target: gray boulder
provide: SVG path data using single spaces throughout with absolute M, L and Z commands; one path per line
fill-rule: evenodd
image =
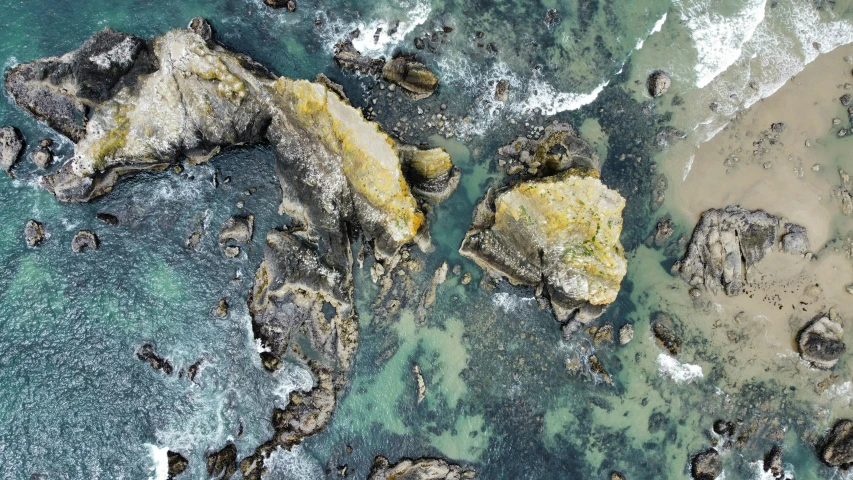
M 670 87 L 672 82 L 671 79 L 667 73 L 658 69 L 650 74 L 647 80 L 647 92 L 653 97 L 658 97 L 667 92 Z
M 391 480 L 395 479 L 404 480 L 472 480 L 476 478 L 473 471 L 439 458 L 402 459 L 396 464 L 391 465 L 386 457 L 377 456 L 367 480 Z
M 691 464 L 691 475 L 694 480 L 715 480 L 722 472 L 722 463 L 718 452 L 714 448 L 710 448 L 697 454 L 693 458 Z
M 735 205 L 720 209 L 712 209 L 703 213 L 699 222 L 695 228 L 685 256 L 673 265 L 672 272 L 680 276 L 692 286 L 702 285 L 716 293 L 721 287 L 729 297 L 739 295 L 754 273 L 753 266 L 760 262 L 776 242 L 779 218 L 760 210 L 750 211 Z
M 243 243 L 250 243 L 253 233 L 254 217 L 252 214 L 247 216 L 233 216 L 228 218 L 223 224 L 220 230 L 219 237 L 219 243 L 224 244 L 229 241 L 233 241 Z
M 11 169 L 17 162 L 24 147 L 23 140 L 19 131 L 13 127 L 7 126 L 0 129 L 0 168 L 12 177 Z
M 88 249 L 89 250 L 97 250 L 99 247 L 99 242 L 96 234 L 88 230 L 81 230 L 73 237 L 71 245 L 72 251 L 75 253 L 81 253 Z
M 781 237 L 781 243 L 782 249 L 785 253 L 803 255 L 808 252 L 810 245 L 806 229 L 803 227 L 795 224 L 787 223 L 785 226 L 787 233 Z
M 26 243 L 30 247 L 38 246 L 45 238 L 45 233 L 42 224 L 32 219 L 27 222 L 24 233 Z

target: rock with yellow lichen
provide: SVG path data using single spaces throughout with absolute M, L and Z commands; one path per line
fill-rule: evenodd
M 248 303 L 255 335 L 264 347 L 263 364 L 273 370 L 287 357 L 306 365 L 314 374 L 316 385 L 306 392 L 294 392 L 286 409 L 274 421 L 275 436 L 240 464 L 259 478 L 265 453 L 279 447 L 289 448 L 326 427 L 345 384 L 358 341 L 358 324 L 352 304 L 353 288 L 351 236 L 355 232 L 372 245 L 377 264 L 392 272 L 402 246 L 414 242 L 428 246 L 426 219 L 415 196 L 439 201 L 452 191 L 459 174 L 443 149 L 420 150 L 400 145 L 348 103 L 341 88 L 323 76 L 314 82 L 276 77 L 254 61 L 217 43 L 211 23 L 196 17 L 188 29 L 173 30 L 149 42 L 108 30 L 95 35 L 81 50 L 58 58 L 39 60 L 10 71 L 6 88 L 19 105 L 77 141 L 75 155 L 57 172 L 43 178 L 43 185 L 63 202 L 85 202 L 109 192 L 126 173 L 167 168 L 185 157 L 189 163 L 202 163 L 227 146 L 268 142 L 276 152 L 275 168 L 282 190 L 281 212 L 291 217 L 290 229 L 271 231 L 266 238 L 263 261 L 257 271 Z M 93 55 L 105 83 L 94 95 L 79 96 L 84 89 L 64 73 L 90 60 L 79 52 Z
M 461 254 L 473 260 L 486 270 L 515 284 L 535 286 L 539 294 L 547 294 L 557 318 L 564 326 L 564 334 L 569 335 L 582 325 L 597 317 L 615 300 L 628 265 L 619 239 L 622 227 L 621 213 L 626 201 L 616 192 L 606 187 L 600 180 L 598 171 L 582 166 L 570 165 L 568 169 L 547 177 L 535 177 L 489 192 L 476 209 L 473 222 L 460 249 Z

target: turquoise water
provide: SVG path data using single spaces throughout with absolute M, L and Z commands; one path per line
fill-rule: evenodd
M 296 14 L 269 10 L 260 0 L 159 2 L 133 1 L 50 2 L 5 0 L 0 25 L 0 62 L 7 66 L 76 49 L 90 34 L 107 26 L 148 38 L 202 16 L 212 20 L 220 41 L 289 77 L 312 78 L 321 71 L 343 84 L 356 106 L 365 104 L 371 80 L 341 74 L 331 60 L 330 45 L 353 29 L 400 21 L 409 34 L 366 47 L 388 55 L 401 45 L 411 50 L 413 36 L 453 28 L 421 56 L 443 79 L 438 95 L 417 104 L 435 113 L 443 102 L 457 123 L 458 140 L 421 132 L 410 139 L 446 147 L 464 174 L 460 188 L 431 214 L 435 252 L 412 254 L 424 267 L 395 295 L 404 300 L 400 315 L 384 316 L 368 271 L 355 272 L 361 337 L 351 383 L 328 429 L 270 462 L 269 478 L 335 478 L 338 465 L 348 465 L 350 477 L 365 478 L 374 457 L 441 455 L 476 468 L 481 478 L 593 479 L 619 469 L 630 478 L 688 478 L 688 456 L 710 445 L 709 428 L 732 396 L 738 414 L 765 403 L 786 429 L 786 458 L 800 478 L 826 478 L 834 473 L 817 464 L 810 445 L 801 439 L 810 408 L 797 398 L 784 405 L 776 384 L 760 379 L 720 396 L 712 370 L 704 383 L 677 384 L 659 376 L 646 311 L 653 310 L 643 273 L 673 260 L 637 252 L 654 218 L 648 206 L 655 171 L 650 163 L 616 161 L 622 154 L 651 158 L 656 152 L 650 143 L 658 129 L 680 114 L 688 125 L 704 120 L 703 115 L 650 110 L 635 81 L 661 57 L 673 57 L 681 94 L 702 96 L 694 48 L 670 49 L 667 40 L 690 45 L 690 6 L 678 1 L 611 2 L 410 0 L 406 2 L 300 1 Z M 260 364 L 244 299 L 261 258 L 264 234 L 284 221 L 276 212 L 280 196 L 269 149 L 254 147 L 228 150 L 203 166 L 136 177 L 122 182 L 110 195 L 89 204 L 61 204 L 36 186 L 36 168 L 24 158 L 16 169 L 16 179 L 0 179 L 0 344 L 0 469 L 4 479 L 159 479 L 157 449 L 177 450 L 191 461 L 184 478 L 206 478 L 204 455 L 234 440 L 242 459 L 273 434 L 268 420 L 274 407 L 284 407 L 289 391 L 311 385 L 307 372 L 292 364 L 271 376 Z M 601 322 L 635 323 L 638 338 L 626 348 L 595 347 L 582 337 L 565 344 L 550 312 L 539 310 L 531 290 L 499 283 L 493 291 L 480 288 L 481 270 L 457 254 L 474 205 L 497 177 L 493 157 L 498 147 L 556 118 L 580 125 L 592 118 L 601 126 L 606 155 L 602 179 L 628 199 L 623 241 L 633 261 L 620 295 Z M 17 125 L 32 148 L 42 138 L 54 138 L 57 165 L 73 153 L 73 145 L 17 109 L 5 95 L 0 104 L 0 125 Z M 225 259 L 215 238 L 228 215 L 254 213 L 256 237 L 237 259 Z M 444 261 L 473 277 L 469 286 L 450 273 L 423 325 L 414 314 L 433 271 Z M 774 443 L 758 434 L 746 451 L 725 456 L 729 478 L 754 478 L 750 465 Z M 593 348 L 616 382 L 610 387 L 588 372 L 572 376 L 565 365 L 585 348 Z M 136 349 L 149 342 L 176 367 L 169 376 L 136 359 Z M 72 234 L 87 227 L 101 238 L 102 249 L 77 256 L 69 251 Z M 50 238 L 37 249 L 26 248 L 21 232 L 30 217 L 43 222 Z M 497 78 L 509 79 L 513 90 L 508 106 L 488 101 Z M 637 40 L 645 40 L 666 12 L 668 21 L 635 63 Z M 405 105 L 402 113 L 382 112 L 376 117 L 389 130 L 402 115 L 414 116 L 414 105 Z M 417 405 L 413 364 L 419 364 L 427 385 L 425 401 Z M 203 228 L 206 233 L 198 250 L 184 248 L 187 236 Z M 232 307 L 224 320 L 210 312 L 223 296 Z M 193 382 L 177 374 L 199 360 L 202 368 Z M 118 215 L 119 226 L 109 226 L 95 219 L 97 211 Z M 720 2 L 721 16 L 742 10 L 739 3 Z M 558 9 L 560 21 L 548 27 L 544 21 L 547 10 Z M 849 22 L 842 5 L 828 21 Z

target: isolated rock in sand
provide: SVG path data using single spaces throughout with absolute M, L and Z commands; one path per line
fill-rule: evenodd
M 739 295 L 754 273 L 753 266 L 763 259 L 776 242 L 779 218 L 760 210 L 750 211 L 735 205 L 720 209 L 712 209 L 703 213 L 699 222 L 695 228 L 685 256 L 673 266 L 672 271 L 693 286 L 703 285 L 715 293 L 722 287 L 729 296 Z
M 842 340 L 843 332 L 842 326 L 825 315 L 821 315 L 805 326 L 798 335 L 797 342 L 801 357 L 817 368 L 827 370 L 833 368 L 847 348 Z
M 471 480 L 475 479 L 475 472 L 458 465 L 452 464 L 445 460 L 437 458 L 403 459 L 395 464 L 391 465 L 386 457 L 377 456 L 367 480 Z
M 808 252 L 810 244 L 806 229 L 801 226 L 789 223 L 788 222 L 785 226 L 787 233 L 781 237 L 781 246 L 783 251 L 787 253 L 802 255 Z

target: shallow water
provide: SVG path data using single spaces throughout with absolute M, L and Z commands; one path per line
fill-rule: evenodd
M 269 10 L 260 0 L 159 2 L 137 1 L 69 3 L 6 0 L 0 24 L 0 60 L 4 67 L 76 49 L 90 34 L 107 26 L 148 38 L 185 25 L 193 15 L 211 19 L 220 40 L 286 76 L 309 79 L 322 72 L 343 84 L 354 104 L 362 107 L 372 93 L 373 80 L 340 73 L 330 59 L 333 43 L 358 27 L 362 50 L 390 56 L 398 47 L 412 50 L 412 37 L 453 27 L 420 55 L 443 79 L 438 95 L 417 104 L 432 113 L 445 103 L 457 135 L 447 139 L 433 131 L 416 131 L 407 141 L 445 147 L 464 174 L 458 190 L 430 214 L 434 252 L 412 252 L 424 267 L 413 275 L 401 312 L 388 318 L 373 307 L 378 291 L 365 268 L 356 272 L 360 343 L 349 386 L 328 429 L 270 461 L 269 478 L 335 478 L 338 465 L 348 465 L 350 476 L 364 479 L 376 454 L 391 458 L 440 455 L 476 468 L 480 478 L 603 478 L 615 469 L 632 478 L 687 478 L 690 455 L 712 444 L 711 424 L 719 417 L 774 416 L 781 440 L 759 432 L 745 450 L 725 451 L 726 478 L 758 478 L 753 464 L 777 441 L 786 444 L 785 461 L 798 479 L 842 477 L 818 463 L 810 439 L 851 407 L 840 399 L 843 384 L 817 400 L 796 357 L 732 369 L 717 348 L 725 334 L 708 326 L 732 315 L 690 303 L 685 284 L 667 273 L 673 259 L 640 245 L 661 214 L 672 213 L 681 231 L 689 231 L 698 213 L 671 201 L 658 213 L 648 211 L 656 160 L 677 193 L 689 158 L 706 158 L 695 148 L 721 130 L 734 111 L 770 95 L 821 53 L 853 41 L 850 2 L 838 1 L 834 10 L 817 10 L 807 2 L 652 0 L 637 2 L 539 0 L 534 2 L 425 0 L 365 3 L 349 0 L 300 0 L 297 13 Z M 280 196 L 268 148 L 248 147 L 228 150 L 203 166 L 133 177 L 107 196 L 88 204 L 62 204 L 36 186 L 38 172 L 26 158 L 18 164 L 15 180 L 0 178 L 0 348 L 0 468 L 3 478 L 163 479 L 164 448 L 180 452 L 191 461 L 184 478 L 205 478 L 205 454 L 234 440 L 242 459 L 273 434 L 268 420 L 274 407 L 284 407 L 289 392 L 311 385 L 310 373 L 293 364 L 270 376 L 260 365 L 245 299 L 261 258 L 265 232 L 285 222 L 276 212 Z M 554 119 L 571 121 L 597 149 L 605 162 L 601 177 L 628 199 L 622 240 L 629 252 L 629 273 L 618 299 L 599 322 L 634 323 L 637 337 L 628 346 L 594 345 L 583 333 L 564 343 L 551 313 L 539 309 L 531 290 L 500 283 L 491 291 L 480 287 L 481 269 L 457 254 L 475 203 L 499 178 L 493 156 L 498 147 Z M 25 134 L 30 149 L 42 138 L 54 138 L 58 164 L 73 154 L 73 145 L 17 109 L 5 95 L 0 104 L 0 125 L 14 124 Z M 237 259 L 225 259 L 215 238 L 223 219 L 238 213 L 255 214 L 255 238 Z M 650 336 L 649 316 L 661 308 L 674 313 L 683 329 L 686 354 L 675 360 L 663 355 Z M 417 317 L 417 304 L 436 268 L 445 261 L 474 278 L 467 286 L 452 272 L 423 323 Z M 642 87 L 647 74 L 658 67 L 671 72 L 674 84 L 669 95 L 652 102 Z M 829 133 L 815 161 L 852 170 L 845 145 Z M 690 133 L 683 145 L 661 153 L 651 146 L 655 132 L 669 123 Z M 149 342 L 175 365 L 176 374 L 167 376 L 136 359 L 136 349 Z M 611 387 L 586 368 L 572 375 L 565 364 L 594 352 L 615 379 Z M 71 236 L 86 227 L 101 237 L 102 249 L 81 255 L 70 253 Z M 32 217 L 44 223 L 50 237 L 40 248 L 28 249 L 23 242 L 23 225 Z M 388 129 L 417 106 L 406 103 L 400 113 L 385 110 L 376 117 Z M 413 365 L 419 364 L 428 389 L 424 401 L 418 405 Z M 498 79 L 511 82 L 508 104 L 491 100 Z M 399 21 L 398 34 L 373 43 L 372 31 Z M 176 373 L 201 359 L 203 365 L 194 383 Z M 186 237 L 202 228 L 206 232 L 197 252 L 185 248 Z M 210 311 L 224 296 L 232 307 L 227 318 L 218 319 Z M 94 219 L 97 212 L 115 213 L 121 223 L 114 228 Z M 847 218 L 833 217 L 834 232 L 853 231 Z M 792 345 L 752 346 L 790 356 Z M 559 23 L 545 24 L 547 10 L 558 9 Z M 836 370 L 849 379 L 849 360 Z

